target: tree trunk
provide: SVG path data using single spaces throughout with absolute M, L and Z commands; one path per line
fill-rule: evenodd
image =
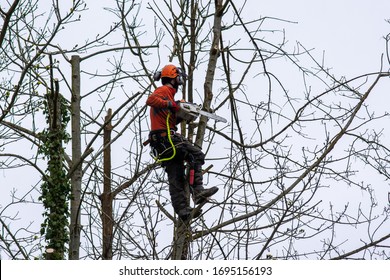
M 174 260 L 187 260 L 188 258 L 189 247 L 190 245 L 192 234 L 190 224 L 191 224 L 191 220 L 184 222 L 178 218 L 176 223 L 174 227 L 173 246 L 171 259 Z M 189 201 L 190 197 L 188 180 L 186 180 L 185 188 L 187 192 L 187 198 Z
M 66 216 L 68 209 L 61 206 L 65 204 L 68 197 L 61 192 L 58 192 L 58 187 L 62 192 L 66 187 L 66 182 L 64 182 L 62 174 L 63 169 L 62 140 L 57 138 L 62 136 L 61 130 L 63 129 L 61 123 L 61 105 L 59 93 L 59 86 L 58 81 L 54 81 L 52 69 L 51 66 L 50 71 L 51 80 L 50 81 L 51 87 L 50 91 L 47 95 L 47 99 L 49 127 L 49 136 L 48 143 L 50 143 L 50 147 L 48 164 L 49 180 L 47 180 L 47 185 L 44 191 L 42 188 L 42 193 L 51 193 L 46 196 L 48 203 L 46 239 L 48 243 L 45 251 L 44 258 L 48 260 L 64 260 L 65 246 L 68 232 L 65 229 L 67 225 L 62 222 L 67 221 L 67 216 Z M 50 63 L 52 66 L 52 61 L 50 56 Z
M 174 260 L 187 260 L 188 258 L 189 247 L 191 240 L 192 234 L 189 221 L 185 222 L 180 221 L 179 218 L 174 229 L 174 241 L 171 259 Z
M 104 179 L 103 194 L 101 195 L 102 209 L 103 240 L 103 254 L 102 258 L 106 260 L 112 260 L 112 251 L 113 229 L 114 224 L 112 214 L 112 204 L 113 196 L 111 190 L 111 151 L 110 147 L 112 126 L 110 120 L 112 115 L 112 111 L 110 108 L 105 119 L 104 136 Z
M 81 154 L 81 144 L 80 121 L 80 57 L 76 55 L 71 57 L 72 75 L 72 91 L 71 106 L 72 114 L 71 112 L 72 135 L 71 134 L 72 142 L 72 165 L 70 169 L 74 172 L 71 175 L 71 187 L 72 191 L 71 206 L 70 236 L 69 251 L 69 259 L 74 260 L 79 259 L 80 233 L 81 228 L 80 223 L 81 190 L 82 169 Z
M 204 85 L 204 99 L 203 108 L 209 111 L 213 95 L 212 88 L 216 66 L 219 54 L 219 45 L 221 34 L 221 25 L 224 6 L 222 0 L 217 0 L 215 3 L 215 10 L 213 34 L 214 38 L 211 46 L 209 62 L 207 70 L 206 79 Z M 184 260 L 189 258 L 189 248 L 191 241 L 192 234 L 190 225 L 191 221 L 185 222 L 179 221 L 175 226 L 174 233 L 173 250 L 171 259 L 178 260 Z M 206 117 L 201 116 L 199 122 L 195 144 L 200 147 L 202 147 L 207 121 Z M 195 5 L 192 1 L 192 7 L 191 16 L 195 17 Z M 192 139 L 193 127 L 190 128 L 188 137 Z M 192 101 L 192 89 L 189 93 L 190 101 Z M 192 73 L 192 69 L 190 67 L 189 72 Z M 187 191 L 189 188 L 188 184 L 186 186 Z
M 212 89 L 218 57 L 219 57 L 220 49 L 219 44 L 221 36 L 221 25 L 224 7 L 221 0 L 215 0 L 215 10 L 213 32 L 213 40 L 210 51 L 210 56 L 208 65 L 206 75 L 204 86 L 204 98 L 203 109 L 209 112 L 213 94 Z M 207 117 L 201 116 L 200 117 L 195 144 L 202 148 L 207 122 Z

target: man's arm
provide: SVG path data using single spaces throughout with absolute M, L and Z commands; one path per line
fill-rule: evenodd
M 160 95 L 155 92 L 154 91 L 148 98 L 146 102 L 147 105 L 156 108 L 169 108 L 171 111 L 176 112 L 181 108 L 177 105 L 175 101 L 171 101 L 161 97 Z
M 169 106 L 170 101 L 162 98 L 162 97 L 155 93 L 152 93 L 148 98 L 146 102 L 147 105 L 152 107 L 159 108 L 168 108 Z

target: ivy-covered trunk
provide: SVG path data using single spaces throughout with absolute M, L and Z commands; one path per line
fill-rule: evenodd
M 51 81 L 52 85 L 44 103 L 45 107 L 45 112 L 48 128 L 42 132 L 42 136 L 43 142 L 40 147 L 40 152 L 47 159 L 48 163 L 46 174 L 43 179 L 42 192 L 40 199 L 43 203 L 45 209 L 44 214 L 45 219 L 41 227 L 41 234 L 44 235 L 47 243 L 44 258 L 47 259 L 64 259 L 67 245 L 69 241 L 69 224 L 68 220 L 69 216 L 70 184 L 64 165 L 64 152 L 63 143 L 69 141 L 69 136 L 66 132 L 66 127 L 69 120 L 69 112 L 65 104 L 65 101 L 59 93 L 58 81 Z

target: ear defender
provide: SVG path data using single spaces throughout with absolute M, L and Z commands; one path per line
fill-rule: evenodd
M 180 75 L 179 74 L 176 78 L 176 81 L 178 85 L 183 85 L 184 81 L 182 76 Z
M 154 73 L 153 77 L 154 81 L 159 81 L 161 78 L 161 71 L 158 71 Z
M 187 76 L 183 70 L 179 67 L 174 67 L 176 66 L 169 64 L 171 65 L 166 65 L 162 70 L 155 72 L 155 74 L 153 76 L 154 81 L 158 81 L 162 78 L 167 77 L 165 78 L 175 79 L 177 84 L 179 85 L 183 85 L 185 80 L 187 77 Z
M 176 80 L 179 85 L 183 85 L 184 84 L 184 80 L 188 77 L 187 76 L 183 70 L 179 67 L 177 67 L 176 70 L 177 75 Z

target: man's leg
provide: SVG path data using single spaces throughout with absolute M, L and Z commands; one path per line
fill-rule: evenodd
M 199 204 L 203 202 L 213 195 L 218 191 L 218 187 L 204 188 L 203 183 L 203 177 L 202 166 L 204 163 L 205 156 L 201 149 L 197 146 L 193 145 L 188 141 L 183 141 L 183 148 L 186 152 L 186 160 L 190 162 L 194 171 L 194 182 L 191 190 L 195 204 Z
M 175 212 L 178 216 L 184 220 L 188 219 L 188 218 L 191 213 L 192 208 L 189 207 L 188 195 L 185 187 L 184 166 L 182 160 L 172 160 L 165 163 L 166 167 L 166 171 L 168 175 L 169 186 L 169 190 L 171 198 L 171 202 Z

